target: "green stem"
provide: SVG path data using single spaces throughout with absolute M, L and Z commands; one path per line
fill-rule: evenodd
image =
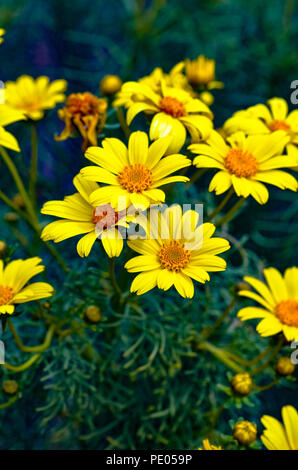
M 28 213 L 32 220 L 32 223 L 37 223 L 37 218 L 34 209 L 26 191 L 20 176 L 17 169 L 12 160 L 7 152 L 4 148 L 0 146 L 0 151 L 1 155 L 11 174 L 19 191 L 19 192 L 23 199 Z
M 127 139 L 129 139 L 130 135 L 130 130 L 128 126 L 124 115 L 123 110 L 121 107 L 117 107 L 116 110 L 117 117 L 123 132 Z
M 192 176 L 188 182 L 187 182 L 185 186 L 188 188 L 201 178 L 208 170 L 208 168 L 199 168 Z
M 233 193 L 234 193 L 234 189 L 232 188 L 230 188 L 230 189 L 226 195 L 221 201 L 217 207 L 211 212 L 211 214 L 207 217 L 206 222 L 210 222 L 226 205 L 230 199 Z
M 32 203 L 36 208 L 37 206 L 36 193 L 36 188 L 38 169 L 38 144 L 36 124 L 33 121 L 30 125 L 31 133 L 31 161 L 29 179 L 29 194 L 31 198 Z
M 267 348 L 258 355 L 251 360 L 247 360 L 237 356 L 232 353 L 228 352 L 227 352 L 230 357 L 235 361 L 238 362 L 243 365 L 247 366 L 251 366 L 256 364 L 261 361 L 264 357 L 266 357 L 269 352 L 271 351 L 272 347 L 270 344 Z
M 16 373 L 21 372 L 27 369 L 37 361 L 41 354 L 39 353 L 40 354 L 36 354 L 29 359 L 29 360 L 22 364 L 18 366 L 10 365 L 12 364 L 6 363 L 2 364 L 2 368 L 3 367 L 7 369 Z
M 217 228 L 228 222 L 235 216 L 238 211 L 243 205 L 245 202 L 245 198 L 240 198 L 235 204 L 219 221 L 216 225 Z
M 10 406 L 18 400 L 20 396 L 20 394 L 17 394 L 12 397 L 5 403 L 0 404 L 0 409 L 4 409 L 9 407 Z
M 259 392 L 267 390 L 271 388 L 277 384 L 280 381 L 281 377 L 277 377 L 276 379 L 269 383 L 263 386 L 259 386 L 255 384 L 254 384 L 253 388 Z
M 285 338 L 281 337 L 278 342 L 273 348 L 271 353 L 268 357 L 266 361 L 260 366 L 254 370 L 250 372 L 251 377 L 252 376 L 255 376 L 263 372 L 270 363 L 278 354 L 284 343 L 284 339 Z
M 6 205 L 7 205 L 19 215 L 29 223 L 30 223 L 30 219 L 27 214 L 26 214 L 19 209 L 14 203 L 11 199 L 9 199 L 0 189 L 0 197 Z
M 7 321 L 9 327 L 12 333 L 16 343 L 20 350 L 24 352 L 42 352 L 49 348 L 50 345 L 54 334 L 55 329 L 55 325 L 51 325 L 47 333 L 44 341 L 41 345 L 35 346 L 29 347 L 31 346 L 25 346 L 22 342 L 10 318 L 8 318 Z
M 222 323 L 228 315 L 235 304 L 236 302 L 236 298 L 233 298 L 230 303 L 223 312 L 222 314 L 216 321 L 213 325 L 212 327 L 207 328 L 203 330 L 202 336 L 206 339 L 210 337 L 213 333 Z
M 109 258 L 109 275 L 111 282 L 112 285 L 115 291 L 115 293 L 121 297 L 122 296 L 122 292 L 118 284 L 116 279 L 115 268 L 115 258 Z
M 208 342 L 202 342 L 199 346 L 200 349 L 207 350 L 223 363 L 229 368 L 235 372 L 244 372 L 244 371 L 240 366 L 230 359 L 227 353 L 222 349 L 215 346 Z

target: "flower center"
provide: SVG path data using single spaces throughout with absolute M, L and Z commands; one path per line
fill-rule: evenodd
M 159 103 L 159 106 L 160 110 L 176 118 L 184 116 L 188 115 L 187 114 L 187 112 L 185 108 L 183 103 L 177 99 L 173 97 L 162 97 Z
M 131 193 L 139 193 L 148 189 L 152 186 L 153 182 L 152 173 L 150 169 L 142 164 L 137 163 L 130 166 L 125 166 L 121 173 L 119 175 L 119 181 L 122 187 Z
M 115 211 L 110 204 L 105 204 L 107 205 L 100 205 L 93 209 L 92 222 L 96 225 L 99 230 L 106 230 L 110 227 L 115 225 L 118 221 L 120 217 L 120 213 Z
M 273 132 L 279 130 L 289 131 L 291 128 L 285 121 L 281 120 L 275 120 L 268 124 L 268 128 Z
M 11 301 L 14 296 L 14 293 L 12 288 L 8 286 L 1 286 L 0 284 L 0 306 L 5 305 L 6 305 Z
M 298 327 L 298 301 L 289 299 L 279 302 L 276 307 L 275 310 L 276 315 L 281 322 L 286 325 Z
M 247 178 L 253 176 L 257 173 L 258 169 L 258 163 L 256 159 L 252 154 L 248 152 L 238 148 L 239 149 L 231 149 L 225 158 L 225 166 L 230 173 L 234 174 L 238 177 L 242 177 Z
M 189 261 L 190 257 L 190 251 L 184 249 L 184 244 L 183 244 L 176 240 L 172 240 L 168 243 L 163 243 L 161 248 L 159 254 L 160 261 L 163 267 L 171 271 L 178 271 L 185 267 Z

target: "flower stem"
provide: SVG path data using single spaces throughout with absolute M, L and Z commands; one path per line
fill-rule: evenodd
M 55 329 L 55 325 L 51 325 L 47 333 L 44 341 L 41 345 L 35 346 L 29 347 L 31 346 L 25 346 L 22 342 L 10 318 L 8 318 L 7 321 L 9 327 L 12 333 L 16 343 L 20 350 L 24 352 L 42 352 L 49 348 L 50 345 L 54 334 Z
M 38 144 L 36 124 L 32 122 L 30 125 L 31 131 L 31 163 L 30 167 L 29 186 L 29 195 L 30 195 L 33 206 L 35 207 L 37 206 L 36 195 L 36 187 L 38 168 Z
M 216 225 L 217 228 L 228 222 L 235 216 L 238 211 L 243 205 L 245 202 L 245 198 L 240 198 L 235 204 L 219 221 Z
M 39 353 L 40 354 L 36 354 L 29 359 L 29 360 L 22 364 L 18 366 L 10 365 L 12 364 L 6 363 L 2 364 L 2 368 L 3 367 L 7 369 L 16 373 L 19 372 L 21 372 L 27 369 L 37 361 L 41 354 Z
M 116 110 L 117 117 L 123 132 L 127 139 L 129 139 L 130 134 L 130 130 L 126 122 L 125 116 L 124 115 L 123 110 L 121 107 L 117 107 Z
M 228 315 L 235 304 L 236 303 L 236 299 L 234 296 L 233 298 L 222 314 L 216 321 L 213 325 L 214 326 L 204 329 L 202 335 L 205 339 L 209 338 L 213 333 L 222 323 Z
M 121 297 L 122 296 L 122 292 L 118 284 L 116 279 L 115 268 L 115 258 L 113 257 L 114 258 L 109 258 L 109 275 L 111 282 L 112 285 L 115 291 L 115 293 Z
M 271 382 L 263 386 L 259 386 L 255 384 L 254 384 L 253 388 L 259 392 L 267 390 L 271 388 L 277 384 L 280 381 L 281 377 L 278 377 Z
M 17 394 L 12 397 L 5 403 L 0 404 L 0 409 L 4 409 L 9 407 L 10 406 L 18 400 L 20 396 L 19 392 L 18 394 Z
M 0 147 L 0 151 L 1 155 L 11 174 L 19 191 L 19 192 L 23 199 L 28 213 L 33 223 L 37 223 L 37 219 L 36 214 L 24 186 L 20 176 L 17 169 L 9 155 L 6 150 L 2 147 Z
M 199 168 L 192 176 L 188 182 L 185 184 L 186 188 L 190 187 L 192 185 L 202 177 L 208 170 L 208 168 Z
M 234 190 L 235 189 L 231 188 L 230 189 L 226 195 L 221 201 L 218 206 L 214 209 L 208 217 L 207 216 L 206 222 L 210 222 L 226 205 L 230 199 L 234 192 Z
M 255 376 L 263 372 L 270 363 L 277 355 L 282 347 L 284 343 L 284 339 L 282 336 L 277 343 L 272 349 L 272 351 L 270 355 L 269 355 L 267 359 L 264 363 L 254 370 L 250 372 L 251 377 L 252 376 Z
M 229 368 L 234 371 L 237 372 L 243 372 L 243 370 L 240 366 L 230 359 L 227 353 L 222 349 L 215 346 L 208 342 L 203 341 L 198 347 L 201 349 L 207 350 L 223 363 Z

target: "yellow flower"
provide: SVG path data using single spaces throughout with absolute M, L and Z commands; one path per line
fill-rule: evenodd
M 59 141 L 67 139 L 77 128 L 83 138 L 82 150 L 85 151 L 89 145 L 97 146 L 97 135 L 100 133 L 104 126 L 106 118 L 107 102 L 103 99 L 95 96 L 88 92 L 84 93 L 78 93 L 69 95 L 66 101 L 66 105 L 62 109 L 58 110 L 58 114 L 61 120 L 65 121 L 65 128 L 59 137 L 55 136 L 55 140 Z
M 151 140 L 155 140 L 162 136 L 171 135 L 173 138 L 166 153 L 174 153 L 178 152 L 184 144 L 186 139 L 186 129 L 188 130 L 193 140 L 197 141 L 208 137 L 213 126 L 211 119 L 213 116 L 209 108 L 201 101 L 192 97 L 190 93 L 182 89 L 168 86 L 162 80 L 160 90 L 155 91 L 147 85 L 136 82 L 126 82 L 122 87 L 123 93 L 132 97 L 128 105 L 127 118 L 128 126 L 131 123 L 135 116 L 141 112 L 149 114 L 154 114 L 150 128 L 150 136 Z
M 4 126 L 8 125 L 14 122 L 25 119 L 24 113 L 20 111 L 14 109 L 10 107 L 5 104 L 0 104 L 0 145 L 15 151 L 20 151 L 18 143 L 15 137 L 4 128 Z
M 287 103 L 284 99 L 275 97 L 267 101 L 268 107 L 263 104 L 258 104 L 247 109 L 236 112 L 231 118 L 227 120 L 224 126 L 224 130 L 228 135 L 240 130 L 249 135 L 260 135 L 269 134 L 279 130 L 283 131 L 289 138 L 286 144 L 287 153 L 295 157 L 298 165 L 298 109 L 288 113 L 288 107 Z
M 254 423 L 244 420 L 243 420 L 236 423 L 233 429 L 233 437 L 237 440 L 238 444 L 247 446 L 251 444 L 256 440 L 257 434 L 257 427 Z
M 282 131 L 278 131 L 268 135 L 246 137 L 243 132 L 238 132 L 230 136 L 226 143 L 218 132 L 213 131 L 207 140 L 207 144 L 194 144 L 188 147 L 194 153 L 198 154 L 193 163 L 199 168 L 214 168 L 219 170 L 210 182 L 209 191 L 215 191 L 217 195 L 227 191 L 232 185 L 238 197 L 242 196 L 246 199 L 250 194 L 258 203 L 263 204 L 267 202 L 269 195 L 267 188 L 263 183 L 268 183 L 276 186 L 282 189 L 289 189 L 297 192 L 298 185 L 296 179 L 291 175 L 278 169 L 286 167 L 294 167 L 296 164 L 295 158 L 280 155 L 288 139 Z
M 4 30 L 6 29 L 0 28 L 0 43 L 1 45 L 4 40 L 3 35 L 4 37 L 4 35 L 6 31 Z
M 201 448 L 197 449 L 200 450 L 222 450 L 222 447 L 221 446 L 217 446 L 211 445 L 208 439 L 204 439 L 203 442 L 203 449 Z
M 245 290 L 240 291 L 238 294 L 252 299 L 259 303 L 264 308 L 256 307 L 248 307 L 241 309 L 238 313 L 238 317 L 243 321 L 255 318 L 260 318 L 263 320 L 257 325 L 257 330 L 262 337 L 270 336 L 282 332 L 288 341 L 298 340 L 298 267 L 287 268 L 283 277 L 278 270 L 274 268 L 269 268 L 264 270 L 264 276 L 268 285 L 252 277 L 246 277 L 243 279 L 255 289 L 257 293 Z
M 19 77 L 16 82 L 7 82 L 6 84 L 5 91 L 6 103 L 13 108 L 21 111 L 29 118 L 33 120 L 39 120 L 44 116 L 44 112 L 47 110 L 55 107 L 57 103 L 63 102 L 65 98 L 64 92 L 68 83 L 64 80 L 56 80 L 50 83 L 48 77 L 44 76 L 40 76 L 35 81 L 31 76 L 24 75 Z
M 244 372 L 246 373 L 238 373 L 234 376 L 233 377 L 231 381 L 231 385 L 234 391 L 239 394 L 244 396 L 247 395 L 251 392 L 253 384 L 251 377 L 248 373 Z
M 215 60 L 209 59 L 203 55 L 199 55 L 197 59 L 193 60 L 185 59 L 185 71 L 188 81 L 192 87 L 196 88 L 196 87 L 209 89 L 223 88 L 223 83 L 215 80 Z
M 150 212 L 150 221 L 145 232 L 150 235 L 148 239 L 128 240 L 129 247 L 141 255 L 131 259 L 126 263 L 125 268 L 132 273 L 141 272 L 135 278 L 131 286 L 131 292 L 135 292 L 139 295 L 144 294 L 156 286 L 160 289 L 167 290 L 174 285 L 179 294 L 183 297 L 192 298 L 194 294 L 193 279 L 203 284 L 210 279 L 208 272 L 226 270 L 226 262 L 216 255 L 229 249 L 229 244 L 227 240 L 220 238 L 211 238 L 215 230 L 215 225 L 208 223 L 198 226 L 198 214 L 192 210 L 187 211 L 182 217 L 182 210 L 179 204 L 168 208 L 163 212 L 154 208 Z
M 38 282 L 27 285 L 29 280 L 36 275 L 44 271 L 45 267 L 40 265 L 41 259 L 36 257 L 25 260 L 15 260 L 7 264 L 5 268 L 2 260 L 0 260 L 0 314 L 13 314 L 15 309 L 15 305 L 52 296 L 54 290 L 52 286 L 43 282 Z
M 298 415 L 297 410 L 293 406 L 287 405 L 282 408 L 283 425 L 276 419 L 265 414 L 261 419 L 262 424 L 266 428 L 261 436 L 261 439 L 263 443 L 268 450 L 298 450 Z
M 115 257 L 120 255 L 123 247 L 123 240 L 121 232 L 118 228 L 127 228 L 127 221 L 132 219 L 126 216 L 126 211 L 122 212 L 117 212 L 108 204 L 97 206 L 90 203 L 90 194 L 100 187 L 95 183 L 88 181 L 78 174 L 74 179 L 73 182 L 78 192 L 70 196 L 65 197 L 63 201 L 50 201 L 44 204 L 41 213 L 58 217 L 65 220 L 59 220 L 51 223 L 44 228 L 41 237 L 44 241 L 52 240 L 57 243 L 72 237 L 85 234 L 85 236 L 80 239 L 77 245 L 77 252 L 81 257 L 85 257 L 89 255 L 92 247 L 98 237 L 101 241 L 104 248 L 109 257 Z
M 133 205 L 137 207 L 147 208 L 152 203 L 165 202 L 165 193 L 157 187 L 170 183 L 179 181 L 186 182 L 189 178 L 182 176 L 170 176 L 173 172 L 190 165 L 191 161 L 183 155 L 177 154 L 162 158 L 169 144 L 170 137 L 161 138 L 148 147 L 148 138 L 146 133 L 138 131 L 131 134 L 127 148 L 120 140 L 113 138 L 104 139 L 101 147 L 89 147 L 85 154 L 86 158 L 98 165 L 85 167 L 81 170 L 81 174 L 88 180 L 107 184 L 95 191 L 90 195 L 90 200 L 93 205 L 110 204 L 115 208 Z M 122 199 L 119 205 L 119 198 Z

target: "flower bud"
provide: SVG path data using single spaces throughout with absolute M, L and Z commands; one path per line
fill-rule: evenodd
M 19 386 L 18 388 L 18 383 L 14 380 L 6 380 L 8 381 L 3 381 L 2 385 L 2 389 L 5 394 L 9 395 L 13 395 L 17 393 Z
M 17 223 L 19 219 L 19 217 L 17 213 L 13 212 L 9 212 L 4 215 L 4 217 L 5 221 L 9 223 Z
M 287 376 L 293 374 L 295 370 L 295 364 L 293 364 L 290 358 L 286 357 L 280 357 L 275 366 L 275 369 L 278 374 L 282 376 Z
M 239 444 L 242 445 L 247 446 L 251 444 L 256 440 L 257 434 L 257 427 L 255 424 L 244 420 L 239 422 L 234 426 L 233 433 L 234 440 L 235 438 Z
M 51 307 L 51 303 L 49 301 L 45 301 L 43 305 L 46 310 L 49 310 Z
M 246 373 L 238 373 L 232 378 L 231 383 L 232 389 L 237 393 L 241 395 L 247 395 L 251 392 L 253 383 L 251 378 L 249 374 L 245 372 Z
M 20 194 L 16 194 L 13 198 L 13 201 L 16 206 L 20 209 L 21 209 L 25 206 L 23 198 Z
M 84 313 L 84 318 L 87 323 L 90 323 L 95 324 L 100 322 L 101 318 L 102 318 L 100 309 L 97 306 L 91 305 L 87 307 Z
M 7 246 L 5 242 L 0 240 L 0 257 L 2 257 L 7 251 Z
M 208 91 L 202 91 L 204 92 L 200 93 L 199 97 L 207 106 L 211 106 L 213 104 L 214 100 L 214 98 L 212 94 Z
M 236 288 L 236 292 L 243 291 L 241 290 L 246 290 L 250 291 L 251 289 L 250 285 L 247 283 L 243 281 L 241 281 L 237 283 L 235 287 Z
M 119 91 L 122 85 L 122 80 L 116 75 L 108 75 L 104 76 L 100 83 L 100 90 L 103 95 L 113 95 Z

